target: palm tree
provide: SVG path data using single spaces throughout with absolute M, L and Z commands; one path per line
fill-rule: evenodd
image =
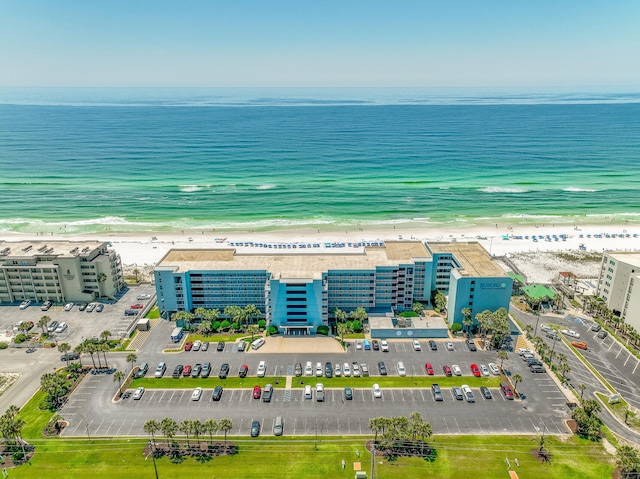
M 191 431 L 194 436 L 196 441 L 197 441 L 197 447 L 200 448 L 200 444 L 199 439 L 200 434 L 205 431 L 203 423 L 199 420 L 195 419 L 191 421 Z
M 191 420 L 185 419 L 187 420 L 182 420 L 179 425 L 179 430 L 180 430 L 185 433 L 186 437 L 187 445 L 187 447 L 191 447 L 190 446 L 189 436 L 193 429 Z
M 178 430 L 178 426 L 175 420 L 171 418 L 164 418 L 160 423 L 160 429 L 162 433 L 167 439 L 167 442 L 172 441 L 173 437 Z
M 587 386 L 585 384 L 581 384 L 577 387 L 580 389 L 581 393 L 581 400 L 583 399 L 583 395 L 585 390 L 586 390 Z
M 527 337 L 530 338 L 533 332 L 533 326 L 529 324 L 527 324 L 526 326 L 525 324 L 524 330 Z
M 42 328 L 43 335 L 46 334 L 47 330 L 46 329 L 47 325 L 51 319 L 50 317 L 45 315 L 41 317 L 37 324 L 37 326 Z
M 101 333 L 100 332 L 100 336 L 104 342 L 107 342 L 108 338 L 113 334 L 110 331 L 106 330 Z
M 82 368 L 82 354 L 87 351 L 84 344 L 80 344 L 74 348 L 74 352 L 78 354 L 79 358 L 79 363 Z
M 83 347 L 84 351 L 90 354 L 94 369 L 96 368 L 95 359 L 94 360 L 94 355 L 96 352 L 95 344 L 88 342 L 86 342 Z
M 503 362 L 508 359 L 508 355 L 507 351 L 501 350 L 500 349 L 497 353 L 497 357 L 500 361 L 500 367 L 501 371 L 503 367 Z
M 106 343 L 102 343 L 97 345 L 98 355 L 99 358 L 99 352 L 102 352 L 105 362 L 105 368 L 109 367 L 108 366 L 107 358 L 106 353 L 110 352 L 110 348 L 108 344 Z
M 223 418 L 218 421 L 218 424 L 219 430 L 223 431 L 224 435 L 224 445 L 226 451 L 227 432 L 228 433 L 232 428 L 232 420 L 228 418 Z
M 136 354 L 134 353 L 129 353 L 126 357 L 126 361 L 127 363 L 131 363 L 131 370 L 133 371 L 135 363 L 137 360 L 138 359 Z
M 375 418 L 370 418 L 369 425 L 369 426 L 371 430 L 375 435 L 374 440 L 375 443 L 377 441 L 377 437 L 378 433 L 382 431 L 384 426 L 383 422 L 384 418 L 378 417 Z
M 156 421 L 152 419 L 148 420 L 144 423 L 144 431 L 151 434 L 153 446 L 155 447 L 155 432 L 159 431 L 160 429 L 160 424 Z
M 513 374 L 512 379 L 514 383 L 514 393 L 516 393 L 518 383 L 520 383 L 523 381 L 523 377 L 518 373 L 514 373 L 516 374 Z
M 351 326 L 346 323 L 338 323 L 337 328 L 337 332 L 340 336 L 341 338 L 341 342 L 344 343 L 344 335 L 349 333 L 351 329 L 350 327 Z
M 337 323 L 343 323 L 346 321 L 347 317 L 347 313 L 342 310 L 338 308 L 337 307 L 334 311 L 333 315 Z
M 253 320 L 258 318 L 262 316 L 262 314 L 258 308 L 253 304 L 250 304 L 244 307 L 245 318 L 253 324 L 254 322 Z
M 207 432 L 210 436 L 210 443 L 211 445 L 213 440 L 212 437 L 215 433 L 216 434 L 218 429 L 219 429 L 218 425 L 218 421 L 214 419 L 208 419 L 203 423 L 204 431 Z
M 64 354 L 65 354 L 66 359 L 67 367 L 69 366 L 69 357 L 67 356 L 66 355 L 67 352 L 71 350 L 71 348 L 69 344 L 67 343 L 60 343 L 62 344 L 58 345 L 58 351 Z
M 465 332 L 468 333 L 469 329 L 473 322 L 472 317 L 472 311 L 470 308 L 466 307 L 462 308 L 461 312 L 463 316 L 463 318 L 462 323 L 465 328 Z
M 140 282 L 139 281 L 139 277 L 140 271 L 138 268 L 134 268 L 132 272 L 134 273 L 136 283 Z
M 251 334 L 251 340 L 253 343 L 254 337 L 255 335 L 259 333 L 259 326 L 256 324 L 252 324 L 247 327 L 247 333 Z
M 113 378 L 114 381 L 118 381 L 119 386 L 118 391 L 119 395 L 120 394 L 122 393 L 121 389 L 122 385 L 122 379 L 124 379 L 125 375 L 122 371 L 119 370 L 114 373 Z

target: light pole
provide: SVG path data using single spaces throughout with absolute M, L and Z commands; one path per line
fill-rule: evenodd
M 157 479 L 159 478 L 158 473 L 157 467 L 155 459 L 155 446 L 153 445 L 151 440 L 149 440 L 149 447 L 151 448 L 151 452 L 150 455 L 152 456 L 153 466 L 154 466 L 155 478 Z
M 534 337 L 537 337 L 537 333 L 538 325 L 540 317 L 540 313 L 538 309 L 535 314 L 536 314 L 537 319 L 536 320 L 536 325 L 534 331 Z

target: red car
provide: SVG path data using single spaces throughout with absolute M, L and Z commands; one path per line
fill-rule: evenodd
M 443 365 L 442 368 L 445 375 L 446 376 L 452 376 L 452 372 L 451 368 L 447 365 Z
M 262 391 L 260 386 L 255 386 L 253 390 L 253 398 L 256 399 L 260 399 Z
M 434 371 L 432 366 L 431 363 L 426 363 L 425 365 L 425 369 L 428 375 L 434 375 Z
M 185 365 L 183 371 L 183 377 L 188 377 L 191 375 L 192 371 L 192 366 L 190 365 Z
M 470 368 L 474 376 L 479 377 L 481 376 L 481 372 L 476 364 L 471 364 Z
M 190 341 L 189 341 L 185 343 L 184 350 L 187 351 L 191 351 L 193 346 L 193 343 Z
M 130 306 L 130 309 L 143 309 L 144 307 L 144 305 L 142 304 L 135 304 Z
M 244 364 L 240 367 L 238 374 L 240 378 L 245 378 L 248 372 L 248 366 Z

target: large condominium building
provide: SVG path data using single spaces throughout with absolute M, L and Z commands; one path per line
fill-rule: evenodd
M 512 281 L 478 243 L 453 243 L 428 245 L 418 241 L 391 241 L 385 243 L 377 242 L 365 247 L 319 249 L 294 249 L 265 253 L 262 249 L 237 248 L 170 250 L 154 269 L 158 303 L 161 309 L 169 312 L 190 311 L 199 308 L 224 310 L 226 306 L 254 304 L 265 316 L 268 323 L 278 327 L 283 334 L 313 333 L 319 325 L 327 325 L 330 314 L 336 307 L 348 312 L 362 306 L 369 313 L 409 311 L 416 301 L 428 305 L 433 291 L 440 290 L 449 296 L 449 323 L 462 321 L 462 307 L 470 307 L 474 314 L 485 309 L 508 308 Z
M 604 299 L 609 309 L 618 315 L 635 328 L 640 330 L 640 253 L 608 252 L 603 255 L 600 275 L 596 294 Z
M 57 302 L 70 301 L 90 301 L 100 298 L 113 298 L 124 286 L 124 282 L 121 261 L 116 252 L 108 248 L 108 243 L 96 241 L 40 241 L 4 242 L 0 243 L 0 303 L 12 303 L 28 299 L 38 302 L 52 300 Z

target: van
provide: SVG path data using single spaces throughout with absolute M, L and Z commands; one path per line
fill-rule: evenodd
M 275 420 L 273 430 L 274 435 L 277 436 L 281 436 L 283 433 L 283 420 L 281 416 L 277 416 Z
M 364 346 L 364 350 L 370 350 L 371 348 L 371 344 L 369 340 L 365 339 L 363 342 Z
M 306 385 L 304 389 L 304 399 L 312 399 L 312 390 L 310 385 Z
M 171 334 L 171 341 L 175 343 L 179 342 L 183 336 L 183 328 L 179 327 L 175 327 Z
M 399 362 L 397 363 L 397 367 L 398 375 L 401 376 L 406 376 L 406 370 L 404 365 L 403 362 Z
M 263 338 L 259 338 L 252 342 L 251 347 L 252 349 L 256 350 L 260 348 L 261 346 L 265 344 L 265 339 Z

